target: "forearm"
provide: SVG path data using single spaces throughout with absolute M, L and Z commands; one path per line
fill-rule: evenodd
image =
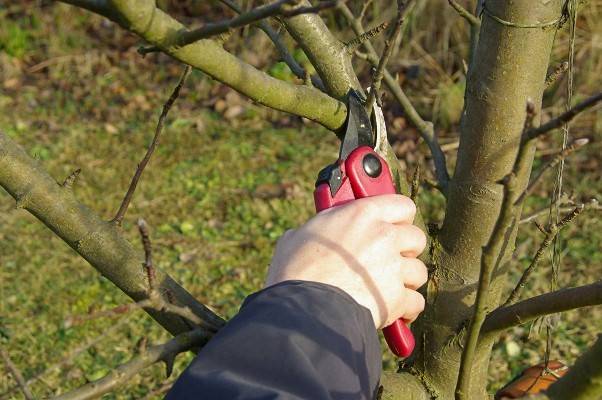
M 373 399 L 381 371 L 381 352 L 372 317 L 369 311 L 358 304 L 344 292 L 331 286 L 314 282 L 288 281 L 263 290 L 247 298 L 240 311 L 199 354 L 194 361 L 181 376 L 169 395 L 167 399 L 208 398 L 286 398 L 323 399 L 352 398 Z

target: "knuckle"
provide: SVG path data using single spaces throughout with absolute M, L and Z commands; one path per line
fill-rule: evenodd
M 400 203 L 401 201 L 403 207 L 407 210 L 408 214 L 411 218 L 414 218 L 415 214 L 416 214 L 417 210 L 415 203 L 409 197 L 402 195 L 400 195 Z

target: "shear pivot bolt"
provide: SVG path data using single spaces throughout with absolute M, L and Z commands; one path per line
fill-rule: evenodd
M 382 166 L 380 160 L 373 154 L 370 153 L 365 155 L 362 162 L 363 168 L 367 175 L 373 178 L 377 177 L 381 174 L 382 170 Z

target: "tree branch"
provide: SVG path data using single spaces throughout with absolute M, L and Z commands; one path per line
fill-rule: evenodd
M 573 107 L 559 116 L 536 128 L 531 129 L 523 135 L 523 140 L 529 141 L 560 127 L 569 122 L 578 115 L 602 101 L 602 92 L 592 96 Z
M 150 44 L 159 48 L 167 54 L 182 62 L 200 70 L 265 106 L 302 116 L 317 122 L 332 130 L 336 130 L 344 124 L 346 117 L 346 107 L 343 103 L 314 88 L 303 85 L 296 85 L 276 79 L 244 62 L 225 50 L 220 44 L 212 40 L 201 40 L 186 46 L 177 46 L 177 37 L 187 29 L 179 22 L 155 6 L 155 0 L 113 0 L 111 4 L 120 18 L 111 18 L 123 27 L 136 33 Z M 312 14 L 305 14 L 292 19 L 297 18 Z
M 553 168 L 564 159 L 575 151 L 583 147 L 589 142 L 589 138 L 579 138 L 570 143 L 565 149 L 560 151 L 555 155 L 542 167 L 538 173 L 530 182 L 528 186 L 523 193 L 519 198 L 518 201 L 521 202 L 533 193 L 538 184 L 545 173 L 547 171 Z
M 602 397 L 602 335 L 599 335 L 597 340 L 591 348 L 578 358 L 576 362 L 563 377 L 550 386 L 546 393 L 550 399 L 557 400 L 567 399 L 576 400 L 583 400 L 598 399 Z
M 521 219 L 519 223 L 522 224 L 528 223 L 543 215 L 549 214 L 549 206 L 540 210 L 534 212 Z M 590 211 L 602 211 L 602 207 L 597 200 L 593 200 L 588 203 L 587 209 Z M 560 205 L 558 209 L 560 213 L 561 212 L 569 212 L 573 210 L 575 206 L 564 206 Z M 585 204 L 578 204 L 577 206 L 581 206 Z
M 180 46 L 184 46 L 200 40 L 208 38 L 228 31 L 237 28 L 252 24 L 258 21 L 269 17 L 276 16 L 290 17 L 306 13 L 315 13 L 324 9 L 334 7 L 337 1 L 322 1 L 317 6 L 299 7 L 292 7 L 290 6 L 298 0 L 279 0 L 272 3 L 257 7 L 232 19 L 213 23 L 206 24 L 196 29 L 187 31 L 180 34 L 177 43 Z
M 370 92 L 366 102 L 366 107 L 368 115 L 371 115 L 374 101 L 375 99 L 380 106 L 380 97 L 379 92 L 384 73 L 385 68 L 392 53 L 396 41 L 399 36 L 404 19 L 405 12 L 407 5 L 404 0 L 399 0 L 397 16 L 394 27 L 389 37 L 385 42 L 385 47 L 379 61 L 374 74 Z
M 481 333 L 485 335 L 494 335 L 513 326 L 524 324 L 542 316 L 589 306 L 593 306 L 602 304 L 602 280 L 598 282 L 583 286 L 571 288 L 567 288 L 544 294 L 524 300 L 507 307 L 501 307 L 491 312 L 486 318 L 482 328 Z
M 153 346 L 142 351 L 140 355 L 135 357 L 126 363 L 114 369 L 108 374 L 102 378 L 88 383 L 81 387 L 65 394 L 54 397 L 53 400 L 84 400 L 97 398 L 106 393 L 126 383 L 136 374 L 145 368 L 157 362 L 162 361 L 169 365 L 179 353 L 185 352 L 202 346 L 209 340 L 209 336 L 203 331 L 198 329 L 192 331 L 186 332 L 179 335 L 164 344 Z
M 3 347 L 0 347 L 0 354 L 6 367 L 8 371 L 13 377 L 23 392 L 24 396 L 27 400 L 32 400 L 34 399 L 33 395 L 30 390 L 20 371 L 10 358 L 10 357 Z
M 480 27 L 481 23 L 480 19 L 470 12 L 464 8 L 455 0 L 448 0 L 449 4 L 456 10 L 458 14 L 462 17 L 472 26 L 476 27 Z
M 516 286 L 507 299 L 502 305 L 502 307 L 508 306 L 516 301 L 520 296 L 522 290 L 533 272 L 537 266 L 546 248 L 548 248 L 561 229 L 569 223 L 580 214 L 585 209 L 585 205 L 582 205 L 575 208 L 561 220 L 557 223 L 552 223 L 546 230 L 544 239 L 541 243 L 530 264 L 523 273 Z
M 27 210 L 47 226 L 103 275 L 117 286 L 135 301 L 145 300 L 148 296 L 144 272 L 141 266 L 141 256 L 123 236 L 118 227 L 101 219 L 88 208 L 77 201 L 71 191 L 57 184 L 37 162 L 27 155 L 25 151 L 4 134 L 0 133 L 0 185 L 16 200 L 18 205 Z M 208 308 L 200 303 L 168 275 L 156 268 L 157 288 L 163 295 L 170 294 L 175 305 L 187 307 L 208 326 L 216 330 L 224 324 L 223 320 Z M 191 321 L 184 321 L 180 316 L 168 311 L 159 311 L 147 309 L 148 313 L 160 324 L 174 335 L 189 330 Z
M 173 90 L 169 98 L 164 104 L 156 127 L 154 136 L 148 148 L 146 153 L 141 161 L 137 166 L 136 170 L 123 200 L 115 216 L 111 222 L 121 225 L 121 223 L 126 213 L 141 176 L 155 149 L 163 129 L 165 120 L 171 108 L 178 97 L 181 89 L 183 86 L 191 70 L 190 66 L 186 66 L 177 85 Z
M 307 78 L 307 74 L 305 70 L 294 58 L 290 53 L 284 42 L 282 40 L 280 34 L 273 29 L 266 21 L 262 20 L 255 24 L 259 29 L 263 30 L 273 43 L 279 53 L 281 60 L 287 64 L 293 73 L 300 79 L 304 80 Z M 233 1 L 229 0 L 218 0 L 222 3 L 239 14 L 243 12 L 241 7 Z M 317 75 L 313 75 L 311 79 L 313 86 L 325 92 L 324 86 L 321 80 Z
M 404 111 L 405 114 L 411 122 L 418 130 L 419 133 L 428 146 L 431 152 L 435 166 L 435 173 L 440 186 L 444 194 L 449 180 L 449 175 L 446 164 L 445 156 L 438 143 L 432 123 L 424 120 L 419 114 L 403 91 L 395 78 L 394 78 L 385 67 L 384 72 L 384 79 L 385 83 Z M 356 18 L 346 4 L 340 4 L 336 6 L 358 37 L 362 37 L 365 32 L 360 20 Z M 368 39 L 360 42 L 366 51 L 367 59 L 374 67 L 378 67 L 379 59 L 378 54 Z

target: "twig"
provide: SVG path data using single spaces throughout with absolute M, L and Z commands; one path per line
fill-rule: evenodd
M 33 400 L 34 397 L 29 388 L 20 371 L 17 366 L 13 363 L 8 354 L 3 347 L 0 347 L 0 355 L 2 358 L 6 367 L 10 374 L 12 374 L 15 380 L 21 389 L 24 395 L 27 400 Z
M 380 105 L 380 97 L 379 93 L 381 84 L 384 76 L 384 71 L 387 63 L 392 53 L 396 41 L 399 36 L 403 22 L 407 5 L 405 0 L 398 0 L 398 8 L 396 21 L 393 29 L 385 43 L 385 47 L 381 56 L 374 74 L 371 86 L 366 103 L 366 109 L 369 116 L 371 114 L 374 100 Z
M 266 18 L 275 16 L 290 17 L 297 15 L 308 13 L 316 13 L 325 9 L 334 7 L 338 1 L 321 1 L 317 6 L 299 7 L 295 7 L 291 5 L 298 0 L 279 0 L 272 3 L 257 7 L 246 13 L 242 13 L 237 17 L 224 21 L 214 23 L 210 23 L 196 29 L 184 32 L 180 34 L 176 42 L 178 46 L 184 46 L 200 40 L 208 38 L 233 29 L 252 24 L 258 21 Z
M 361 34 L 355 38 L 345 44 L 346 49 L 350 54 L 355 52 L 360 45 L 366 41 L 374 38 L 383 31 L 389 26 L 389 22 L 386 21 L 382 23 Z
M 457 1 L 453 0 L 448 0 L 449 4 L 456 10 L 459 15 L 465 19 L 469 24 L 473 26 L 478 27 L 482 24 L 481 23 L 480 19 L 470 12 L 461 6 Z
M 155 290 L 155 285 L 156 275 L 155 270 L 153 266 L 152 259 L 152 248 L 147 225 L 144 219 L 139 219 L 137 223 L 143 246 L 145 255 L 145 259 L 144 266 L 147 277 L 149 289 L 149 294 Z
M 294 74 L 299 78 L 305 80 L 307 73 L 304 68 L 300 65 L 290 53 L 284 42 L 282 40 L 279 33 L 274 30 L 265 20 L 260 20 L 254 24 L 267 35 L 273 43 L 279 53 L 280 57 L 289 67 Z M 240 14 L 244 11 L 238 4 L 230 0 L 218 0 L 237 13 Z M 312 81 L 312 85 L 323 91 L 324 91 L 324 84 L 318 76 L 314 75 L 311 77 Z
M 160 386 L 152 390 L 140 400 L 149 400 L 154 399 L 158 396 L 166 392 L 171 389 L 175 382 L 174 380 L 171 380 L 164 383 Z
M 568 70 L 569 66 L 569 65 L 568 61 L 565 61 L 561 63 L 549 74 L 546 77 L 545 83 L 546 87 L 549 87 L 554 83 Z
M 535 177 L 531 181 L 528 186 L 518 200 L 519 202 L 523 201 L 526 197 L 530 196 L 536 188 L 538 184 L 541 180 L 545 172 L 553 168 L 564 159 L 572 153 L 577 150 L 589 143 L 589 138 L 579 138 L 570 143 L 565 149 L 560 151 L 556 154 L 543 166 Z
M 433 124 L 424 120 L 417 111 L 396 80 L 385 67 L 384 74 L 384 79 L 385 83 L 404 111 L 405 114 L 414 126 L 417 128 L 420 135 L 429 147 L 435 166 L 435 173 L 439 183 L 438 186 L 445 196 L 448 183 L 450 178 L 447 170 L 445 154 L 441 150 L 434 129 Z M 336 6 L 358 37 L 365 33 L 364 29 L 360 20 L 356 18 L 346 4 L 342 3 Z M 361 43 L 366 52 L 367 60 L 375 67 L 378 65 L 379 59 L 378 55 L 371 42 L 367 40 Z
M 595 283 L 583 286 L 571 288 L 566 288 L 527 299 L 507 307 L 500 307 L 490 313 L 485 320 L 482 329 L 482 334 L 492 335 L 514 326 L 524 324 L 537 318 L 542 316 L 584 307 L 598 305 L 602 304 L 602 280 Z
M 582 112 L 598 104 L 602 99 L 602 92 L 592 96 L 573 107 L 559 116 L 536 128 L 531 129 L 523 134 L 523 140 L 528 141 L 536 138 L 548 132 L 561 127 Z
M 195 330 L 183 333 L 163 344 L 150 347 L 126 363 L 114 369 L 104 377 L 86 384 L 79 388 L 54 398 L 54 400 L 83 400 L 96 398 L 126 383 L 136 374 L 145 368 L 159 361 L 171 362 L 176 355 L 201 346 L 209 340 L 209 336 L 202 330 Z
M 523 273 L 516 286 L 507 299 L 502 305 L 502 307 L 508 306 L 516 301 L 520 296 L 521 292 L 540 261 L 545 251 L 550 245 L 560 230 L 580 214 L 585 209 L 585 205 L 580 205 L 574 209 L 557 223 L 552 223 L 545 231 L 545 236 L 534 256 L 530 264 Z
M 540 210 L 536 211 L 521 219 L 519 223 L 522 224 L 528 223 L 543 215 L 549 215 L 549 206 Z M 602 211 L 602 207 L 597 201 L 594 205 L 590 203 L 587 207 L 588 211 Z M 576 206 L 561 206 L 558 208 L 559 212 L 569 212 L 573 210 Z
M 154 151 L 163 128 L 166 117 L 172 106 L 177 98 L 184 83 L 191 70 L 191 67 L 187 65 L 184 70 L 178 83 L 167 101 L 164 105 L 156 127 L 154 136 L 150 145 L 148 148 L 146 153 L 142 160 L 138 165 L 125 196 L 115 216 L 111 222 L 121 225 L 121 223 L 126 213 L 140 178 Z
M 363 5 L 359 16 L 359 20 L 362 21 L 368 9 L 373 2 L 373 0 L 366 0 Z

